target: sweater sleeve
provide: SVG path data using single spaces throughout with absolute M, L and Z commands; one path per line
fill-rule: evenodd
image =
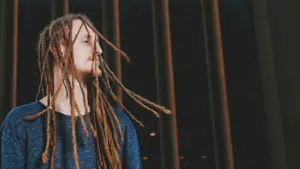
M 4 121 L 1 127 L 0 134 L 0 139 L 1 137 L 0 143 L 1 153 L 0 155 L 1 159 L 0 163 L 1 167 L 1 169 L 16 169 L 25 168 L 25 158 L 24 154 L 25 146 L 25 130 L 22 125 L 15 123 L 11 121 Z
M 124 169 L 141 169 L 142 167 L 141 162 L 141 158 L 140 153 L 139 144 L 137 136 L 136 131 L 132 123 L 128 119 L 129 123 L 128 121 L 125 131 L 124 140 L 124 150 L 123 154 L 124 156 L 124 161 L 123 166 L 124 164 Z

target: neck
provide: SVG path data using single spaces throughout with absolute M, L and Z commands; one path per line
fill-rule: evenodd
M 55 111 L 68 115 L 71 115 L 71 105 L 70 103 L 71 91 L 67 90 L 62 83 L 62 75 L 60 71 L 55 73 L 54 74 L 54 94 L 57 90 L 59 92 L 55 101 Z M 74 87 L 73 85 L 74 94 L 74 99 L 76 102 L 78 106 L 79 110 L 82 115 L 86 113 L 86 111 L 84 106 L 85 104 L 88 105 L 87 100 L 87 88 L 84 77 L 80 77 L 79 82 L 75 77 L 74 82 Z M 43 104 L 47 105 L 47 96 L 40 100 Z M 69 80 L 72 86 L 72 78 L 73 77 L 69 76 Z M 75 108 L 75 114 L 77 117 L 78 113 Z M 81 83 L 82 89 L 82 91 L 80 87 L 80 83 Z M 87 111 L 89 111 L 89 107 L 87 106 Z M 86 104 L 84 101 L 85 98 Z

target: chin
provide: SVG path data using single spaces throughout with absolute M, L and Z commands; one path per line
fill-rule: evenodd
M 102 71 L 99 69 L 101 68 L 97 68 L 95 71 L 91 70 L 87 73 L 89 76 L 97 77 L 101 77 L 102 75 Z
M 98 69 L 96 71 L 90 70 L 92 69 L 86 70 L 77 70 L 80 75 L 80 76 L 85 77 L 83 76 L 88 77 L 101 77 L 102 75 L 102 70 L 101 72 L 100 68 L 96 68 Z
M 102 72 L 98 67 L 97 71 L 93 72 L 95 73 L 91 72 L 93 73 L 93 76 L 100 77 L 102 76 Z

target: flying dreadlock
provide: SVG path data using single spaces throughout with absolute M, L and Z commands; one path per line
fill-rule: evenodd
M 79 169 L 79 164 L 77 150 L 75 123 L 76 118 L 75 111 L 76 111 L 84 130 L 85 135 L 88 136 L 89 134 L 87 127 L 89 127 L 96 144 L 95 146 L 98 166 L 99 169 L 117 169 L 121 168 L 121 164 L 118 153 L 120 146 L 118 142 L 118 136 L 123 140 L 120 124 L 115 114 L 108 97 L 111 97 L 134 121 L 143 126 L 143 123 L 136 119 L 126 107 L 117 98 L 112 89 L 110 84 L 113 83 L 122 88 L 125 93 L 137 103 L 158 117 L 157 110 L 170 114 L 169 110 L 150 101 L 134 93 L 125 87 L 117 78 L 101 56 L 94 53 L 94 58 L 98 57 L 102 73 L 101 78 L 97 76 L 91 77 L 87 84 L 88 91 L 86 101 L 85 93 L 79 79 L 79 75 L 74 64 L 73 45 L 81 29 L 86 29 L 89 34 L 88 27 L 100 38 L 115 50 L 121 54 L 129 62 L 129 57 L 122 51 L 116 47 L 111 43 L 100 33 L 96 29 L 85 15 L 79 14 L 69 14 L 52 21 L 52 22 L 42 30 L 37 46 L 38 62 L 41 77 L 37 97 L 42 93 L 42 96 L 47 96 L 47 108 L 40 112 L 34 115 L 24 117 L 24 120 L 32 120 L 47 112 L 46 135 L 46 145 L 42 157 L 43 165 L 49 161 L 47 156 L 49 148 L 52 147 L 50 163 L 50 169 L 54 169 L 54 156 L 56 149 L 56 126 L 55 103 L 59 90 L 63 85 L 67 92 L 67 95 L 70 99 L 72 136 L 73 152 L 76 169 Z M 79 82 L 81 91 L 83 98 L 85 112 L 91 112 L 87 114 L 88 120 L 86 125 L 74 96 L 74 83 L 76 80 Z M 54 85 L 53 64 L 58 63 L 63 76 L 63 80 L 59 86 L 58 90 L 54 92 Z M 79 19 L 83 22 L 73 40 L 72 39 L 72 34 L 73 20 Z M 60 40 L 64 41 L 66 48 L 66 56 L 67 60 L 65 60 L 60 49 Z M 94 71 L 97 65 L 93 61 Z M 96 49 L 96 38 L 93 45 Z M 101 82 L 103 87 L 99 88 Z M 66 71 L 70 69 L 72 71 Z M 108 92 L 109 96 L 106 95 Z

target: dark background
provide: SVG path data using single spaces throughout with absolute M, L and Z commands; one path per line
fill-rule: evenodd
M 170 0 L 170 16 L 175 86 L 176 104 L 178 124 L 179 148 L 182 168 L 214 168 L 213 142 L 209 109 L 208 87 L 205 62 L 204 39 L 204 33 L 202 28 L 201 9 L 200 1 L 192 0 L 179 1 Z M 260 153 L 256 154 L 255 151 L 265 147 L 262 139 L 260 116 L 256 111 L 261 111 L 261 107 L 258 65 L 256 53 L 250 0 L 222 0 L 220 4 L 220 10 L 224 47 L 224 54 L 228 83 L 229 103 L 232 120 L 232 131 L 236 160 L 237 167 L 250 160 L 250 154 L 256 155 L 256 164 L 262 164 L 259 159 L 263 160 L 264 154 Z M 120 0 L 120 16 L 121 48 L 131 57 L 132 63 L 123 63 L 123 83 L 134 91 L 151 100 L 156 100 L 154 66 L 153 38 L 151 4 L 150 0 L 137 1 L 129 0 Z M 32 1 L 20 0 L 19 47 L 19 55 L 18 104 L 26 103 L 33 100 L 36 92 L 39 76 L 35 62 L 36 55 L 34 50 L 37 41 L 38 33 L 50 20 L 50 1 Z M 133 106 L 134 114 L 147 124 L 144 129 L 136 125 L 139 134 L 142 156 L 149 158 L 144 161 L 144 168 L 160 168 L 159 155 L 158 120 L 148 112 L 134 105 L 125 98 L 129 105 Z M 97 27 L 101 31 L 101 2 L 94 0 L 88 2 L 70 0 L 70 12 L 79 13 L 85 13 Z M 148 135 L 152 131 L 157 133 L 156 138 Z M 252 133 L 255 127 L 258 133 Z M 257 124 L 253 126 L 253 120 Z M 255 145 L 255 148 L 247 145 Z
M 299 53 L 298 49 L 299 29 L 298 18 L 300 5 L 297 1 L 288 0 L 284 2 L 277 0 L 263 0 L 259 1 L 251 0 L 220 0 L 219 3 L 225 68 L 231 129 L 235 164 L 236 169 L 286 169 L 284 168 L 295 169 L 300 167 L 299 154 L 299 104 L 300 99 L 298 74 L 299 70 Z M 203 23 L 200 0 L 169 0 L 172 45 L 178 131 L 180 162 L 182 169 L 216 169 L 216 164 L 218 160 L 214 151 L 213 136 L 213 125 L 210 112 L 208 76 L 205 55 Z M 120 16 L 121 48 L 131 57 L 132 63 L 123 63 L 123 83 L 135 92 L 151 100 L 156 101 L 156 85 L 154 60 L 151 0 L 120 0 Z M 18 105 L 34 101 L 39 81 L 39 76 L 36 61 L 35 47 L 39 33 L 45 25 L 51 21 L 50 6 L 50 0 L 20 0 L 19 7 L 18 92 Z M 136 125 L 139 137 L 142 156 L 144 169 L 160 168 L 160 152 L 158 128 L 158 120 L 148 112 L 137 106 L 124 97 L 124 103 L 133 111 L 135 115 L 145 123 L 146 127 L 142 128 Z M 77 0 L 70 0 L 70 12 L 86 14 L 101 32 L 101 2 L 96 0 L 85 1 Z M 217 139 L 220 143 L 219 155 L 220 169 L 224 168 L 224 152 L 222 148 L 222 133 L 218 133 Z M 156 132 L 156 137 L 150 137 L 149 132 Z M 221 124 L 217 123 L 215 127 L 220 128 Z M 208 25 L 209 31 L 213 28 Z

